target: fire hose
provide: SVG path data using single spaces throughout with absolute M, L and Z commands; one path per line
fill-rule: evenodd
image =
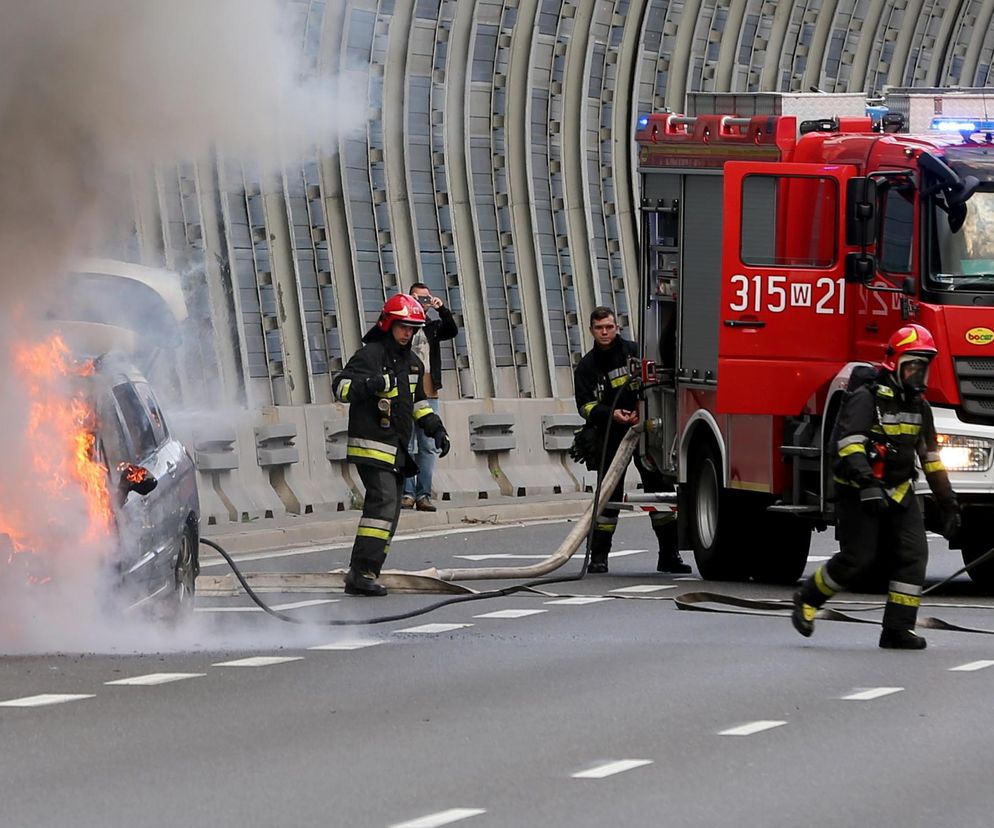
M 581 580 L 586 574 L 595 518 L 604 508 L 632 457 L 642 431 L 642 424 L 630 428 L 622 439 L 611 463 L 604 472 L 609 440 L 604 436 L 596 485 L 592 503 L 556 550 L 545 560 L 531 566 L 451 569 L 431 569 L 414 572 L 384 572 L 381 577 L 388 589 L 411 580 L 425 591 L 433 585 L 444 586 L 444 591 L 451 591 L 451 580 L 487 580 L 517 578 L 537 578 L 558 569 L 570 560 L 583 540 L 587 540 L 582 568 L 578 574 L 554 579 L 538 579 L 504 588 L 458 595 L 415 610 L 362 620 L 346 619 L 302 620 L 269 607 L 256 593 L 227 551 L 214 541 L 202 537 L 199 542 L 213 549 L 226 561 L 239 583 L 253 602 L 269 615 L 285 622 L 304 625 L 329 626 L 363 626 L 402 620 L 422 615 L 452 604 L 511 595 L 519 592 L 536 591 L 538 587 Z M 615 392 L 609 411 L 609 423 L 624 387 Z

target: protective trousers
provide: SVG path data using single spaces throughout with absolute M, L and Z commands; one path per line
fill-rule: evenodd
M 365 494 L 362 515 L 359 521 L 349 566 L 356 571 L 378 576 L 384 563 L 400 516 L 403 485 L 403 476 L 391 470 L 362 465 L 357 465 L 358 473 L 365 487 Z
M 814 607 L 820 607 L 835 594 L 848 588 L 871 566 L 878 556 L 884 556 L 890 572 L 887 602 L 882 623 L 885 629 L 913 630 L 917 617 L 928 559 L 928 550 L 922 515 L 917 498 L 910 494 L 903 504 L 890 503 L 879 515 L 870 514 L 860 503 L 858 490 L 840 492 L 836 507 L 840 551 L 803 583 L 801 590 L 801 601 Z
M 619 509 L 606 509 L 596 518 L 591 546 L 591 562 L 606 564 L 619 517 Z M 657 511 L 650 513 L 650 522 L 658 543 L 660 555 L 671 555 L 677 553 L 677 532 L 676 513 Z M 621 502 L 624 496 L 625 473 L 623 473 L 610 497 L 610 502 Z M 647 482 L 643 482 L 647 492 L 651 490 Z

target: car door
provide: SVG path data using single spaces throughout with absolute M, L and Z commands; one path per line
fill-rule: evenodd
M 145 468 L 157 479 L 157 486 L 148 495 L 140 496 L 132 492 L 129 496 L 143 498 L 146 525 L 137 564 L 143 571 L 140 577 L 153 592 L 172 582 L 172 564 L 178 544 L 174 504 L 175 498 L 175 459 L 159 449 L 166 443 L 164 428 L 161 423 L 154 422 L 144 402 L 139 383 L 128 380 L 114 386 L 113 393 L 128 432 L 135 464 Z

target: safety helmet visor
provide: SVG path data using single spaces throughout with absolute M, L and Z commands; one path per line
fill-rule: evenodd
M 926 390 L 928 383 L 929 368 L 934 355 L 926 352 L 909 352 L 899 356 L 897 364 L 897 376 L 902 385 L 908 390 L 918 393 L 922 393 Z

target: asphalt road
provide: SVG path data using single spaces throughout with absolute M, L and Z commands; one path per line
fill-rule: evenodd
M 991 825 L 989 765 L 994 636 L 928 630 L 929 649 L 921 653 L 880 651 L 873 626 L 820 621 L 813 639 L 798 637 L 785 617 L 677 611 L 674 594 L 705 589 L 752 597 L 787 598 L 788 587 L 711 584 L 656 574 L 647 520 L 631 517 L 620 524 L 610 574 L 545 586 L 542 591 L 452 604 L 415 619 L 343 628 L 296 626 L 271 620 L 242 597 L 204 599 L 190 627 L 170 636 L 135 619 L 109 625 L 78 652 L 29 652 L 0 658 L 0 826 L 197 826 L 600 826 Z M 469 559 L 465 556 L 542 556 L 560 543 L 570 525 L 560 522 L 514 527 L 486 527 L 394 542 L 391 567 L 527 565 L 537 557 Z M 366 619 L 430 605 L 439 596 L 393 595 L 380 600 L 304 594 L 264 596 L 294 617 Z M 960 578 L 933 598 L 922 614 L 994 629 L 994 603 Z M 348 549 L 243 560 L 244 569 L 321 572 L 345 565 Z M 7 627 L 8 649 L 62 650 L 63 630 L 52 628 L 49 640 Z M 930 583 L 957 569 L 958 556 L 934 540 Z M 811 567 L 835 548 L 824 533 L 813 542 Z M 572 563 L 556 575 L 576 573 Z

